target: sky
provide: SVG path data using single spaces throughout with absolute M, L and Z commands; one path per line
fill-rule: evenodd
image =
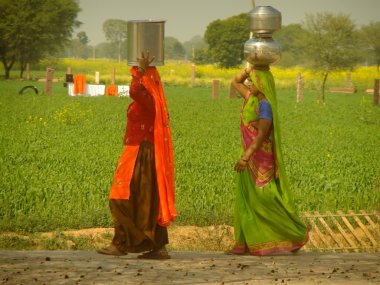
M 132 20 L 144 20 L 148 19 L 165 20 L 165 36 L 174 37 L 183 43 L 198 35 L 203 37 L 209 23 L 218 19 L 223 19 L 243 13 L 248 13 L 253 7 L 252 0 L 133 0 L 79 0 L 79 5 L 82 10 L 78 16 L 78 20 L 84 24 L 74 32 L 85 31 L 90 41 L 89 45 L 95 45 L 106 41 L 102 27 L 103 23 L 108 19 L 119 19 L 127 21 Z M 271 6 L 281 12 L 282 16 L 282 24 L 285 25 L 296 23 L 302 23 L 306 14 L 313 14 L 323 12 L 331 12 L 335 14 L 342 14 L 349 15 L 354 22 L 359 26 L 366 25 L 373 21 L 380 21 L 380 0 L 317 0 L 313 1 L 309 0 L 254 0 L 256 6 Z

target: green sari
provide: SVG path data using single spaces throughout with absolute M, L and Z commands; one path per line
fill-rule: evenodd
M 234 232 L 236 244 L 231 252 L 241 254 L 248 252 L 253 255 L 264 255 L 288 251 L 298 251 L 308 240 L 308 230 L 295 211 L 293 203 L 289 195 L 289 189 L 283 162 L 281 146 L 274 79 L 270 71 L 253 70 L 252 82 L 265 96 L 271 106 L 273 118 L 271 134 L 263 143 L 262 147 L 254 153 L 249 160 L 248 165 L 243 172 L 237 173 L 237 186 L 235 206 Z M 241 113 L 241 124 L 242 152 L 247 148 L 258 133 L 255 123 L 259 118 L 259 102 L 256 96 L 250 95 L 245 101 Z

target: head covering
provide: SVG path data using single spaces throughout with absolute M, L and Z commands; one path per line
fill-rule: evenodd
M 158 224 L 162 226 L 168 226 L 174 219 L 176 215 L 176 211 L 174 205 L 175 192 L 174 175 L 174 159 L 171 132 L 169 122 L 169 115 L 166 101 L 160 77 L 156 68 L 154 67 L 149 67 L 142 78 L 142 84 L 153 97 L 155 105 L 154 139 L 156 173 L 159 196 L 159 207 Z M 137 68 L 132 66 L 131 73 L 136 76 Z
M 289 188 L 283 160 L 281 145 L 280 124 L 277 109 L 277 99 L 276 95 L 275 82 L 272 74 L 270 70 L 263 70 L 253 69 L 251 78 L 252 82 L 256 87 L 265 97 L 271 105 L 273 117 L 273 127 L 274 139 L 273 141 L 275 158 L 278 170 L 278 176 L 276 182 L 280 183 L 280 189 L 282 189 L 282 194 L 284 198 L 289 199 L 288 192 L 287 194 Z

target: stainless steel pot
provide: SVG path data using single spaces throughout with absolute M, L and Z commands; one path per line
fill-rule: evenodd
M 254 37 L 245 42 L 244 47 L 244 55 L 246 60 L 250 63 L 257 66 L 267 66 L 276 62 L 281 59 L 281 52 L 279 43 L 271 37 Z
M 144 51 L 144 52 L 149 51 L 151 55 L 155 57 L 155 60 L 149 65 L 154 66 L 159 66 L 164 65 L 164 28 L 165 20 L 133 20 L 127 22 L 127 60 L 129 66 L 134 66 L 138 65 L 137 57 L 141 57 L 141 52 Z
M 270 6 L 257 6 L 248 13 L 250 26 L 250 30 L 255 34 L 271 34 L 275 32 L 280 29 L 281 29 L 281 25 L 282 17 L 280 12 L 274 8 Z

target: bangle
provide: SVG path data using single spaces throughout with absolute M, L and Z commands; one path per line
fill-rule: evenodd
M 244 71 L 248 81 L 252 82 L 251 78 L 248 72 L 247 73 L 247 69 L 245 67 Z
M 243 157 L 240 158 L 240 159 L 245 162 L 248 162 L 248 158 L 247 160 L 243 159 Z

